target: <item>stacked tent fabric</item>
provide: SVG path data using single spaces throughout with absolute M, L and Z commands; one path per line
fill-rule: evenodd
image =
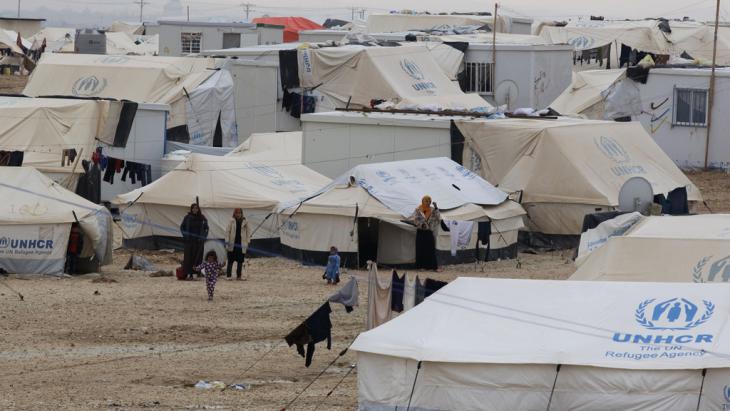
M 655 195 L 667 194 L 677 188 L 686 188 L 689 202 L 702 200 L 699 191 L 636 121 L 626 123 L 569 119 L 548 120 L 534 119 L 509 119 L 505 120 L 469 120 L 455 122 L 466 139 L 464 157 L 466 166 L 507 192 L 518 193 L 528 214 L 528 228 L 535 232 L 553 235 L 580 235 L 584 215 L 602 211 L 613 211 L 618 205 L 619 190 L 628 179 L 639 176 L 649 181 Z
M 67 245 L 72 223 L 78 222 L 84 237 L 84 248 L 80 257 L 87 257 L 100 264 L 110 264 L 112 255 L 112 225 L 111 215 L 105 207 L 90 202 L 65 189 L 32 167 L 0 167 L 2 178 L 0 185 L 0 195 L 4 200 L 0 206 L 0 268 L 12 273 L 31 274 L 59 274 L 63 272 L 66 258 Z
M 30 96 L 61 96 L 107 98 L 133 101 L 139 103 L 169 104 L 168 129 L 186 125 L 191 143 L 212 146 L 217 122 L 221 118 L 222 146 L 233 147 L 238 145 L 234 108 L 233 81 L 228 70 L 216 70 L 216 61 L 210 58 L 141 56 L 117 56 L 47 53 L 42 56 L 23 93 Z
M 707 215 L 642 217 L 630 219 L 624 218 L 617 223 L 605 222 L 612 230 L 602 230 L 596 235 L 592 232 L 583 233 L 588 246 L 576 259 L 577 271 L 571 276 L 571 280 L 616 281 L 706 282 L 726 283 L 730 281 L 730 215 L 722 214 Z M 596 243 L 599 247 L 589 247 Z
M 523 227 L 524 209 L 508 199 L 506 194 L 446 157 L 359 165 L 336 179 L 324 189 L 302 202 L 286 204 L 282 207 L 282 224 L 281 239 L 284 250 L 298 257 L 318 262 L 324 261 L 331 245 L 336 246 L 341 254 L 355 262 L 357 253 L 363 254 L 361 240 L 376 244 L 377 262 L 383 264 L 407 264 L 415 262 L 415 228 L 400 221 L 411 215 L 424 195 L 429 195 L 440 209 L 444 220 L 463 221 L 491 221 L 490 246 L 494 253 L 504 249 L 504 257 L 515 256 L 518 230 Z M 452 243 L 450 234 L 440 229 L 437 238 L 437 249 L 442 261 L 447 260 Z M 477 224 L 474 224 L 468 244 L 459 254 L 469 261 L 473 261 L 477 240 Z M 378 229 L 368 229 L 376 224 Z
M 225 230 L 235 208 L 242 208 L 252 230 L 256 230 L 254 240 L 278 241 L 278 231 L 276 218 L 270 215 L 281 202 L 299 201 L 329 183 L 329 179 L 301 165 L 301 132 L 283 133 L 254 134 L 242 145 L 225 156 L 192 154 L 174 169 L 149 185 L 117 197 L 113 202 L 124 207 L 122 214 L 125 244 L 149 248 L 164 248 L 165 241 L 171 240 L 172 247 L 178 245 L 181 235 L 179 226 L 192 203 L 198 202 L 210 228 L 209 238 L 217 239 L 224 238 Z
M 359 409 L 364 411 L 406 409 L 422 411 L 433 410 L 563 410 L 608 411 L 664 409 L 709 411 L 726 409 L 730 360 L 728 316 L 730 312 L 730 288 L 711 284 L 690 284 L 552 281 L 470 278 L 458 278 L 406 313 L 372 330 L 360 334 L 351 348 L 358 352 Z

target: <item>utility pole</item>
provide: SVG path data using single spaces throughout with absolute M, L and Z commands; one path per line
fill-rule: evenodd
M 714 31 L 713 48 L 711 72 L 709 88 L 707 122 L 705 155 L 704 168 L 707 169 L 709 165 L 709 150 L 713 105 L 714 101 L 716 61 L 717 47 L 718 33 L 720 6 L 720 0 L 716 0 L 716 9 Z
M 143 6 L 150 3 L 143 0 L 133 1 L 134 4 L 139 4 L 140 6 L 140 15 L 139 19 L 142 24 L 143 21 Z
M 251 8 L 251 6 L 255 6 L 253 4 L 249 3 L 245 3 L 241 5 L 244 7 L 245 17 L 245 19 L 248 23 L 250 21 L 249 19 Z
M 190 7 L 188 4 L 187 9 L 187 20 L 189 23 L 190 19 Z
M 21 2 L 21 0 L 18 0 L 17 17 L 18 18 L 20 18 Z
M 493 33 L 492 38 L 492 58 L 491 83 L 491 90 L 494 96 L 495 102 L 496 103 L 497 94 L 496 93 L 496 66 L 497 68 L 496 53 L 497 48 L 496 45 L 497 19 L 498 5 L 495 1 L 494 8 L 494 12 L 492 32 Z M 509 97 L 507 99 L 508 109 L 510 109 L 509 104 Z
M 356 7 L 353 6 L 351 9 L 351 21 L 353 21 L 353 23 L 355 19 Z

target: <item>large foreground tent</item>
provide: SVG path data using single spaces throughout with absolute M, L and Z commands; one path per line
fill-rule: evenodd
M 274 210 L 282 202 L 298 201 L 329 183 L 329 179 L 301 165 L 301 132 L 254 134 L 243 144 L 225 156 L 208 155 L 193 153 L 175 168 L 151 184 L 117 197 L 114 201 L 122 210 L 122 225 L 125 244 L 132 247 L 157 249 L 180 245 L 180 225 L 191 204 L 198 201 L 210 227 L 209 239 L 224 238 L 224 233 L 235 208 L 242 208 L 252 230 L 256 230 L 253 238 L 255 247 L 275 247 L 278 243 L 278 228 Z
M 730 375 L 730 329 L 727 324 L 730 311 L 730 287 L 714 284 L 689 284 L 553 281 L 471 278 L 458 278 L 429 297 L 421 304 L 385 324 L 359 335 L 352 347 L 358 354 L 359 409 L 364 411 L 406 409 L 417 411 L 448 410 L 478 411 L 539 410 L 622 411 L 631 410 L 724 410 L 728 406 L 727 386 Z
M 23 93 L 30 96 L 60 96 L 106 98 L 144 103 L 166 104 L 170 106 L 167 139 L 201 145 L 234 147 L 238 145 L 235 117 L 234 87 L 231 75 L 227 70 L 218 70 L 214 58 L 141 56 L 117 56 L 47 53 L 42 56 Z
M 513 258 L 517 253 L 517 232 L 523 225 L 522 218 L 524 211 L 518 204 L 507 199 L 507 195 L 446 157 L 359 165 L 339 177 L 315 195 L 298 203 L 285 204 L 281 216 L 281 240 L 285 253 L 298 259 L 320 263 L 326 260 L 330 246 L 338 247 L 344 263 L 362 266 L 369 260 L 388 265 L 411 264 L 415 262 L 415 226 L 401 222 L 411 215 L 424 195 L 430 195 L 442 212 L 442 218 L 447 221 L 491 222 L 489 248 L 485 252 L 486 244 L 482 245 L 481 254 L 491 251 L 492 258 Z M 442 264 L 464 261 L 474 261 L 477 242 L 478 224 L 474 223 L 468 233 L 468 242 L 455 250 L 457 255 L 452 255 L 451 233 L 440 229 L 437 235 L 437 256 Z
M 661 216 L 615 219 L 620 220 L 617 224 L 603 223 L 610 226 L 613 230 L 604 230 L 599 226 L 596 230 L 583 233 L 587 238 L 576 262 L 578 269 L 571 277 L 572 280 L 684 282 L 720 282 L 725 283 L 730 281 L 730 215 L 724 214 L 679 216 Z
M 0 197 L 4 199 L 0 207 L 0 267 L 10 273 L 33 274 L 61 274 L 64 269 L 68 241 L 72 224 L 78 222 L 84 238 L 79 268 L 83 266 L 96 268 L 100 265 L 111 263 L 112 251 L 112 221 L 110 213 L 104 207 L 90 202 L 65 189 L 32 167 L 0 167 Z
M 699 191 L 637 122 L 615 122 L 572 119 L 545 120 L 537 119 L 510 119 L 506 120 L 478 120 L 456 121 L 457 126 L 465 138 L 464 164 L 508 193 L 517 193 L 528 214 L 527 225 L 532 231 L 553 235 L 580 235 L 585 214 L 609 211 L 617 209 L 619 192 L 626 180 L 637 176 L 645 179 L 652 185 L 654 195 L 667 194 L 678 188 L 686 188 L 688 201 L 702 200 Z

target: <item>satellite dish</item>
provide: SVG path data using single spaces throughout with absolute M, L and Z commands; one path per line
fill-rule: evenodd
M 495 93 L 495 101 L 498 106 L 506 105 L 508 110 L 513 109 L 517 102 L 519 95 L 519 88 L 515 82 L 511 80 L 504 80 L 498 84 Z
M 621 188 L 619 194 L 619 203 L 618 210 L 625 212 L 633 212 L 637 211 L 643 214 L 648 215 L 651 209 L 654 195 L 652 187 L 648 180 L 642 177 L 632 177 L 625 182 Z

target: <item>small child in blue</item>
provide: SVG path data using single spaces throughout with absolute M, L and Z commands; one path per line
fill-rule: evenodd
M 340 281 L 339 277 L 340 271 L 340 257 L 338 254 L 338 249 L 333 245 L 330 249 L 330 254 L 328 258 L 328 263 L 326 267 L 324 276 L 327 280 L 327 284 L 336 284 Z
M 196 267 L 195 270 L 200 272 L 204 271 L 206 280 L 206 286 L 208 294 L 208 302 L 213 300 L 214 291 L 218 276 L 222 273 L 223 263 L 219 263 L 216 252 L 212 250 L 206 254 L 205 261 Z

